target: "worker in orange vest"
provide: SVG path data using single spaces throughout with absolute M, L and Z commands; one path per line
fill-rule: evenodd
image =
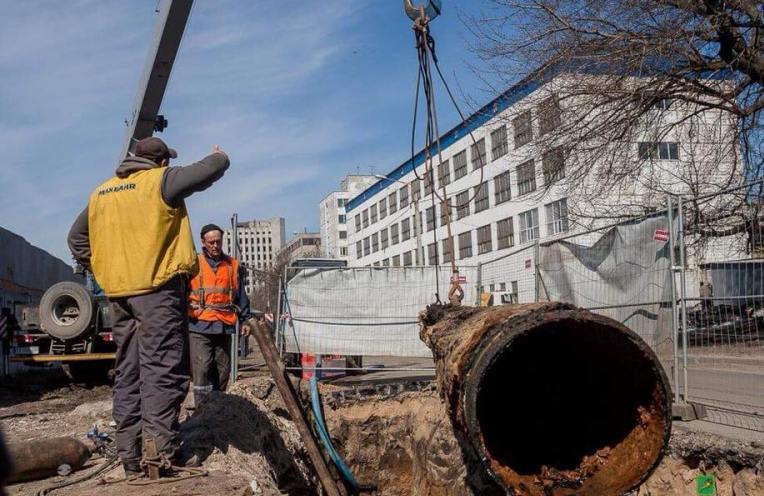
M 222 248 L 223 229 L 213 224 L 208 224 L 201 229 L 202 253 L 199 254 L 199 273 L 191 280 L 189 298 L 189 338 L 191 358 L 192 386 L 196 406 L 204 402 L 213 390 L 223 391 L 227 388 L 231 367 L 231 343 L 237 321 L 241 323 L 240 330 L 242 335 L 248 336 L 251 330 L 246 322 L 250 317 L 250 304 L 245 291 L 246 271 L 236 259 L 223 253 Z

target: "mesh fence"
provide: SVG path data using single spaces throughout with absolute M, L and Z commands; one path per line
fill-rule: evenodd
M 479 266 L 478 285 L 477 291 L 479 295 L 491 295 L 493 304 L 526 303 L 536 301 L 536 259 L 537 245 L 527 245 Z M 483 303 L 486 304 L 485 297 Z
M 418 314 L 428 305 L 436 302 L 436 293 L 445 301 L 451 277 L 451 267 L 367 267 L 363 268 L 318 269 L 300 269 L 290 280 L 287 287 L 284 310 L 289 316 L 288 325 L 283 326 L 281 341 L 286 352 L 295 353 L 307 352 L 321 354 L 410 357 L 431 357 L 431 352 L 419 338 Z M 476 267 L 459 267 L 460 273 L 468 281 L 462 285 L 465 292 L 465 301 L 475 301 Z

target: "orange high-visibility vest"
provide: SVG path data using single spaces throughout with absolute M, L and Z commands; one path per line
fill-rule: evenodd
M 199 256 L 199 273 L 191 280 L 189 300 L 189 317 L 204 321 L 219 321 L 229 325 L 235 325 L 239 308 L 234 303 L 234 296 L 238 291 L 238 261 L 232 257 L 228 257 L 220 261 L 215 272 L 212 269 L 203 254 Z

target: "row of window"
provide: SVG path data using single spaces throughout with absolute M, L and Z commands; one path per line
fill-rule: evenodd
M 412 219 L 406 219 L 356 242 L 356 260 L 372 254 L 412 238 Z M 492 225 L 488 224 L 476 229 L 476 251 L 478 255 L 511 247 L 515 245 L 513 217 L 509 217 L 496 222 L 496 238 L 494 243 Z M 545 205 L 547 224 L 547 235 L 551 236 L 569 231 L 567 200 L 563 199 Z M 540 235 L 538 209 L 534 208 L 519 214 L 519 242 L 522 244 L 538 239 Z M 437 243 L 430 243 L 427 248 L 429 264 L 450 262 L 453 251 L 449 237 L 441 241 L 440 251 L 443 260 L 439 259 Z M 459 260 L 473 256 L 473 241 L 472 230 L 459 234 L 454 241 L 458 243 Z

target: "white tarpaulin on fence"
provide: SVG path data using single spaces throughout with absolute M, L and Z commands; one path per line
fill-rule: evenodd
M 663 215 L 593 233 L 584 234 L 546 245 L 541 245 L 539 255 L 540 293 L 549 300 L 567 302 L 616 319 L 635 331 L 656 350 L 672 344 L 671 320 L 670 251 L 668 218 Z
M 412 357 L 428 357 L 432 354 L 419 338 L 418 314 L 436 299 L 436 267 L 372 267 L 368 268 L 304 269 L 288 282 L 285 310 L 291 318 L 291 325 L 286 325 L 282 335 L 286 352 L 309 352 L 321 354 L 362 355 Z M 467 277 L 462 286 L 465 291 L 464 302 L 474 302 L 476 297 L 474 286 L 476 275 L 476 267 L 460 267 L 460 274 Z M 438 267 L 439 295 L 443 301 L 447 300 L 451 270 L 449 266 Z

